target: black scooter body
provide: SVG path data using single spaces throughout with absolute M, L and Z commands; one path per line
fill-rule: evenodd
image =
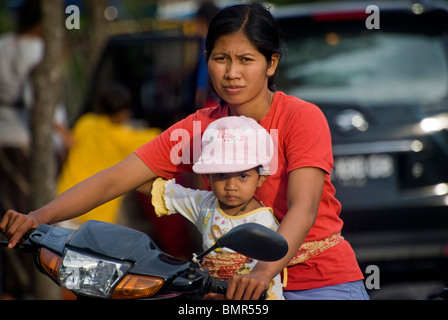
M 136 230 L 122 226 L 99 221 L 91 220 L 82 225 L 78 230 L 74 230 L 61 227 L 51 227 L 47 225 L 41 225 L 29 238 L 32 243 L 45 247 L 63 256 L 65 248 L 69 248 L 91 254 L 95 256 L 102 256 L 122 261 L 132 262 L 134 265 L 130 271 L 132 273 L 137 274 L 154 276 L 164 278 L 165 281 L 185 271 L 189 267 L 189 263 L 163 253 L 147 235 Z
M 130 228 L 100 221 L 90 220 L 85 223 L 77 230 L 57 226 L 41 225 L 33 232 L 25 238 L 25 242 L 17 245 L 17 249 L 34 254 L 38 269 L 58 283 L 53 274 L 49 275 L 40 262 L 39 254 L 42 247 L 48 249 L 63 258 L 67 250 L 76 251 L 81 254 L 88 255 L 101 259 L 119 262 L 129 262 L 131 266 L 122 277 L 126 274 L 141 275 L 163 279 L 163 285 L 150 299 L 164 299 L 181 296 L 197 298 L 202 297 L 207 293 L 212 292 L 224 294 L 228 283 L 212 278 L 207 270 L 201 268 L 202 258 L 214 249 L 226 247 L 255 259 L 269 261 L 274 261 L 283 257 L 289 249 L 285 239 L 274 231 L 256 223 L 249 223 L 236 227 L 216 241 L 215 245 L 198 255 L 194 255 L 192 261 L 188 262 L 168 255 L 159 249 L 148 235 Z M 85 298 L 96 299 L 91 294 L 79 293 L 78 298 Z M 0 241 L 1 246 L 7 246 L 8 242 Z M 266 291 L 261 298 L 265 299 Z

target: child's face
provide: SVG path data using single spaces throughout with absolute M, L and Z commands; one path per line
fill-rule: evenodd
M 220 203 L 221 208 L 224 210 L 235 207 L 242 206 L 252 198 L 257 188 L 262 185 L 266 178 L 264 175 L 259 175 L 258 169 L 252 169 L 247 171 L 232 173 L 225 173 L 209 174 L 208 176 L 213 191 Z

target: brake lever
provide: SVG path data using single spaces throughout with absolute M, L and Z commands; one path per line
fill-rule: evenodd
M 0 240 L 0 247 L 6 247 L 10 244 L 9 243 L 8 241 L 4 241 Z
M 32 229 L 25 233 L 25 234 L 21 240 L 15 245 L 14 249 L 16 249 L 22 252 L 27 253 L 32 253 L 36 252 L 36 247 L 30 243 L 29 238 L 31 235 L 35 230 L 36 229 Z M 4 247 L 7 248 L 9 244 L 9 241 L 1 240 L 0 241 L 0 247 Z

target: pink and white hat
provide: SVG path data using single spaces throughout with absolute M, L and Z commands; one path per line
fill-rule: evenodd
M 242 116 L 229 116 L 217 120 L 211 123 L 204 132 L 202 138 L 202 150 L 201 155 L 198 160 L 193 166 L 193 172 L 201 174 L 238 172 L 249 170 L 261 166 L 260 174 L 268 175 L 274 151 L 274 146 L 273 141 L 269 133 L 253 119 Z

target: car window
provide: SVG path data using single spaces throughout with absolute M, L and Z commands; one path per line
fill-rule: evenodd
M 280 68 L 279 88 L 306 100 L 324 102 L 350 102 L 366 104 L 406 102 L 422 102 L 429 103 L 439 101 L 448 95 L 448 73 L 446 39 L 440 34 L 385 32 L 364 29 L 359 31 L 329 31 L 321 34 L 303 35 L 299 37 L 290 37 L 287 42 L 288 53 Z

